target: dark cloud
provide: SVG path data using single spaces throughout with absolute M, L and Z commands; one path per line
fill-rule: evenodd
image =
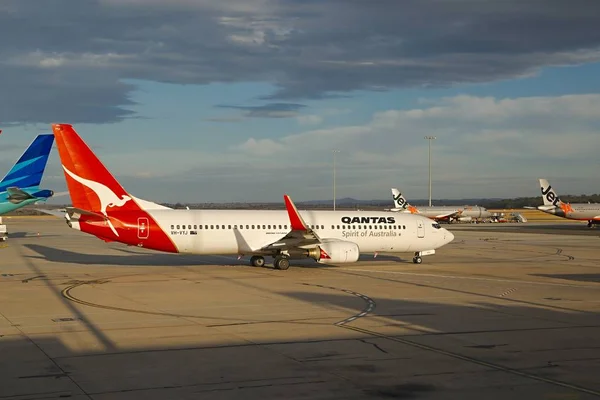
M 259 106 L 245 106 L 223 105 L 217 105 L 214 107 L 239 110 L 244 111 L 244 117 L 251 118 L 287 118 L 299 116 L 299 110 L 307 106 L 302 104 L 292 103 L 270 103 Z M 228 123 L 229 119 L 226 118 Z
M 211 82 L 260 81 L 274 83 L 279 89 L 267 98 L 280 100 L 344 96 L 356 90 L 385 90 L 396 87 L 433 86 L 504 79 L 531 73 L 542 66 L 573 64 L 599 60 L 600 39 L 600 2 L 593 0 L 503 0 L 406 0 L 331 0 L 327 1 L 271 0 L 194 1 L 190 0 L 4 0 L 0 5 L 0 34 L 3 39 L 0 49 L 0 123 L 69 121 L 74 122 L 112 122 L 131 116 L 129 95 L 133 86 L 122 82 L 129 78 L 181 84 L 206 84 Z M 245 111 L 261 114 L 261 109 Z

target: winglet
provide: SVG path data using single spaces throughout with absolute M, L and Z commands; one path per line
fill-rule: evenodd
M 304 221 L 300 215 L 295 205 L 287 194 L 284 195 L 284 200 L 287 212 L 289 217 L 292 230 L 306 231 L 308 228 Z

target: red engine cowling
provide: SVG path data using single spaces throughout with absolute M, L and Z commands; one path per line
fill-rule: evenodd
M 352 263 L 357 261 L 360 255 L 360 251 L 358 246 L 355 243 L 346 241 L 329 241 L 319 245 L 315 248 L 309 250 L 308 256 L 314 259 L 321 264 Z

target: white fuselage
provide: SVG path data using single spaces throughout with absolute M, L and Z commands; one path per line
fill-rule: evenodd
M 291 230 L 289 217 L 285 210 L 146 210 L 174 242 L 180 253 L 208 254 L 257 254 L 263 248 L 285 237 Z M 453 234 L 426 217 L 417 215 L 387 212 L 326 211 L 299 211 L 308 226 L 323 240 L 332 239 L 357 243 L 361 252 L 415 252 L 436 249 L 454 240 Z

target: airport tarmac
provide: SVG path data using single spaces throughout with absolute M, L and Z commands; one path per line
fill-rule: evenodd
M 520 224 L 507 231 L 499 225 L 450 225 L 457 239 L 416 265 L 411 262 L 412 254 L 363 256 L 359 263 L 333 267 L 297 261 L 286 271 L 246 266 L 247 260 L 229 256 L 187 256 L 159 253 L 102 241 L 68 228 L 62 219 L 32 218 L 5 218 L 11 237 L 0 247 L 0 399 L 252 399 L 256 398 L 315 399 L 583 399 L 600 397 L 600 231 L 580 227 L 586 234 L 574 235 L 572 228 L 550 228 L 554 235 L 522 228 L 528 224 Z

